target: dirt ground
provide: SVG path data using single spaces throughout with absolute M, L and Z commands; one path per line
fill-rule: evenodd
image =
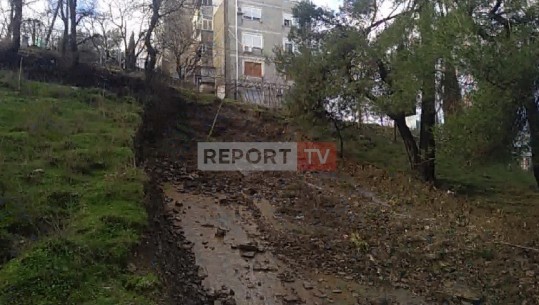
M 175 109 L 176 113 L 152 144 L 149 140 L 144 147 L 144 165 L 154 181 L 149 192 L 155 227 L 160 236 L 154 239 L 172 298 L 177 304 L 481 304 L 539 304 L 539 246 L 538 222 L 475 207 L 458 195 L 427 187 L 408 178 L 350 160 L 341 165 L 337 173 L 258 172 L 245 175 L 239 172 L 200 172 L 196 165 L 196 142 L 205 140 L 219 105 L 189 103 Z M 212 136 L 213 140 L 232 141 L 304 140 L 302 134 L 274 113 L 225 104 L 221 111 Z M 398 200 L 383 201 L 388 193 Z

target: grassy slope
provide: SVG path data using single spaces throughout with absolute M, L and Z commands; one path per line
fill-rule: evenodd
M 539 202 L 539 192 L 535 191 L 534 181 L 532 173 L 521 170 L 516 164 L 510 166 L 506 164 L 486 164 L 469 167 L 454 160 L 449 156 L 439 156 L 437 164 L 437 175 L 442 184 L 458 193 L 476 201 L 485 207 L 502 209 L 524 213 L 529 212 L 528 208 L 532 206 L 536 209 Z M 361 129 L 349 128 L 344 131 L 346 156 L 354 158 L 361 162 L 369 163 L 392 172 L 402 172 L 409 173 L 409 168 L 403 144 L 398 133 L 396 142 L 393 141 L 393 128 L 385 128 L 375 125 L 363 125 Z M 309 128 L 303 126 L 302 130 L 310 130 L 310 135 L 316 140 L 326 140 L 337 141 L 336 136 L 323 127 Z
M 131 249 L 138 241 L 147 221 L 143 203 L 143 172 L 133 166 L 132 137 L 139 123 L 139 106 L 132 101 L 103 96 L 96 90 L 87 90 L 25 81 L 20 92 L 14 91 L 13 75 L 0 74 L 0 304 L 153 304 L 150 300 L 158 285 L 156 275 L 128 272 Z

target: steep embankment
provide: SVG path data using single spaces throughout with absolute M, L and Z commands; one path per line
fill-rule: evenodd
M 537 224 L 519 222 L 520 216 L 484 208 L 462 196 L 426 187 L 402 174 L 390 172 L 349 159 L 336 173 L 278 173 L 200 172 L 196 166 L 196 142 L 205 140 L 219 104 L 187 103 L 181 110 L 146 154 L 146 168 L 158 185 L 156 191 L 165 193 L 164 210 L 167 226 L 174 235 L 181 236 L 176 251 L 194 253 L 196 262 L 201 268 L 197 277 L 210 291 L 208 297 L 238 304 L 272 304 L 305 303 L 368 304 L 372 301 L 400 304 L 439 304 L 443 303 L 498 304 L 538 303 L 537 277 L 539 273 L 539 254 L 537 250 Z M 227 141 L 255 141 L 300 140 L 305 138 L 300 130 L 296 129 L 277 113 L 245 106 L 225 104 L 215 126 L 212 140 Z M 168 278 L 172 281 L 190 277 L 176 274 Z M 266 281 L 277 287 L 274 291 L 267 289 Z M 414 293 L 424 297 L 415 298 Z
M 158 292 L 159 280 L 149 261 L 145 261 L 143 247 L 138 245 L 147 226 L 143 187 L 146 178 L 142 170 L 135 167 L 132 138 L 140 123 L 140 107 L 133 99 L 116 97 L 98 90 L 92 90 L 42 83 L 23 81 L 19 91 L 15 73 L 3 72 L 0 78 L 0 304 L 36 305 L 47 304 L 155 304 L 162 298 Z

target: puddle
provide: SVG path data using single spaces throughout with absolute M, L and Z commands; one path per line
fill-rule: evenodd
M 237 305 L 282 305 L 295 304 L 324 305 L 328 304 L 351 305 L 357 304 L 357 298 L 365 296 L 369 297 L 380 296 L 380 292 L 370 287 L 365 287 L 339 278 L 307 271 L 300 275 L 291 273 L 291 269 L 278 259 L 269 251 L 265 251 L 263 241 L 259 238 L 260 234 L 250 211 L 246 207 L 232 203 L 225 205 L 220 205 L 214 196 L 198 195 L 179 192 L 170 184 L 164 190 L 166 196 L 173 199 L 169 207 L 171 213 L 177 213 L 176 217 L 180 223 L 186 239 L 192 243 L 197 265 L 201 267 L 201 274 L 204 278 L 203 283 L 206 288 L 216 291 L 221 291 L 223 286 L 233 291 L 233 296 Z M 284 226 L 288 228 L 289 224 L 275 216 L 275 207 L 265 200 L 256 200 L 255 204 L 261 212 L 263 218 L 273 226 Z M 409 297 L 409 292 L 407 296 L 403 292 L 399 304 L 423 304 Z M 177 206 L 174 202 L 179 202 L 182 206 Z M 399 296 L 396 290 L 393 295 Z
M 187 239 L 194 244 L 193 249 L 197 265 L 203 269 L 205 287 L 218 291 L 224 286 L 234 291 L 234 297 L 237 305 L 265 304 L 269 305 L 296 304 L 303 302 L 310 304 L 322 304 L 296 283 L 286 283 L 281 280 L 281 274 L 287 271 L 286 267 L 270 253 L 263 250 L 259 251 L 242 251 L 234 248 L 256 242 L 252 238 L 257 235 L 256 225 L 241 216 L 248 212 L 240 206 L 226 206 L 217 204 L 213 197 L 180 193 L 175 191 L 173 187 L 168 187 L 165 191 L 166 196 L 183 203 L 181 221 L 182 228 Z M 227 231 L 223 237 L 217 237 L 216 233 L 219 228 Z M 259 248 L 264 247 L 258 242 Z

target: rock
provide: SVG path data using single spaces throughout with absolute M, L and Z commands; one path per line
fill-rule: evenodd
M 218 227 L 215 234 L 215 237 L 221 238 L 225 237 L 226 234 L 228 230 L 224 228 L 220 227 Z
M 198 272 L 199 277 L 203 279 L 207 277 L 208 277 L 208 273 L 205 268 L 199 268 L 199 274 Z
M 332 293 L 337 294 L 341 294 L 342 292 L 343 291 L 339 289 L 336 289 L 332 290 Z
M 253 265 L 253 271 L 260 271 L 265 272 L 272 271 L 276 270 L 276 268 L 271 266 L 272 265 L 266 264 L 268 265 L 263 265 L 259 262 L 255 262 Z
M 227 195 L 219 194 L 218 196 L 217 194 L 216 203 L 217 203 L 222 205 L 227 204 L 229 203 L 229 199 Z
M 327 294 L 324 293 L 320 291 L 316 291 L 312 294 L 315 296 L 319 298 L 323 298 L 324 299 L 328 297 Z
M 286 305 L 287 304 L 296 304 L 301 302 L 301 299 L 298 297 L 294 295 L 285 295 L 283 299 Z
M 247 258 L 254 258 L 256 254 L 256 252 L 252 251 L 243 251 L 245 252 L 241 252 L 241 256 Z
M 314 288 L 314 286 L 309 282 L 305 281 L 304 283 L 303 281 L 303 287 L 308 290 L 310 290 Z
M 257 244 L 250 242 L 249 243 L 241 244 L 237 245 L 237 248 L 241 251 L 255 252 L 259 252 L 259 248 Z
M 455 283 L 451 284 L 446 284 L 447 288 L 446 289 L 446 293 L 449 297 L 456 298 L 460 300 L 465 302 L 469 302 L 474 305 L 483 303 L 483 297 L 480 291 L 471 287 L 468 287 L 462 284 Z

